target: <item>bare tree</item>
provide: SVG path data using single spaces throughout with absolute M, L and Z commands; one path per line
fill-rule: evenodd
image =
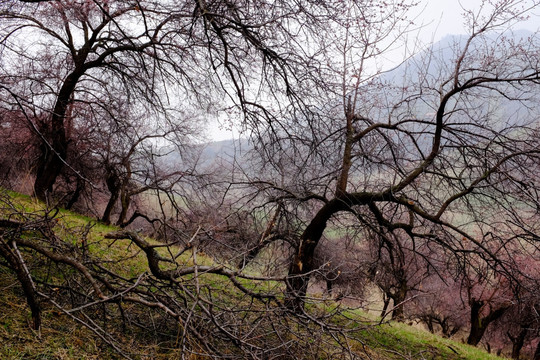
M 444 253 L 440 248 L 429 247 L 425 239 L 419 239 L 410 238 L 405 234 L 401 234 L 397 230 L 396 233 L 373 233 L 368 241 L 370 241 L 368 254 L 368 266 L 367 270 L 370 280 L 382 291 L 384 306 L 380 317 L 384 318 L 391 312 L 391 318 L 402 322 L 409 314 L 404 311 L 416 292 L 422 291 L 421 287 L 425 279 L 431 276 L 440 276 L 437 252 Z M 393 309 L 389 309 L 390 300 L 393 302 Z
M 67 125 L 81 121 L 71 109 L 75 101 L 85 101 L 99 108 L 99 101 L 108 97 L 113 101 L 128 97 L 124 105 L 131 106 L 135 103 L 145 103 L 147 110 L 165 116 L 170 107 L 197 108 L 202 113 L 209 111 L 218 116 L 229 111 L 242 114 L 247 122 L 256 123 L 260 117 L 271 118 L 267 96 L 280 100 L 299 99 L 295 89 L 300 80 L 294 75 L 297 68 L 306 66 L 298 44 L 302 37 L 294 28 L 315 18 L 317 6 L 328 14 L 321 4 L 306 2 L 306 6 L 285 1 L 253 4 L 249 1 L 235 3 L 223 2 L 169 2 L 139 1 L 134 5 L 119 1 L 106 2 L 74 0 L 69 2 L 43 2 L 28 4 L 6 1 L 1 3 L 3 64 L 2 80 L 27 108 L 48 113 L 48 119 L 40 126 L 32 126 L 42 136 L 41 155 L 37 165 L 35 192 L 37 197 L 45 200 L 66 161 L 68 150 Z M 302 32 L 315 32 L 322 21 L 317 21 L 315 26 L 304 26 Z M 256 96 L 252 90 L 257 88 L 261 91 Z M 279 41 L 280 35 L 291 41 Z
M 183 242 L 175 244 L 154 242 L 135 232 L 122 230 L 104 234 L 91 231 L 94 224 L 76 225 L 69 220 L 72 215 L 51 210 L 27 212 L 3 193 L 0 198 L 0 213 L 10 215 L 0 218 L 0 267 L 13 276 L 22 289 L 31 310 L 34 329 L 40 329 L 42 310 L 53 308 L 65 317 L 86 327 L 121 357 L 136 358 L 147 344 L 160 344 L 156 353 L 166 356 L 187 355 L 238 359 L 275 357 L 309 359 L 316 357 L 357 359 L 364 350 L 352 349 L 349 342 L 356 338 L 358 329 L 350 330 L 330 324 L 329 318 L 339 318 L 339 311 L 323 312 L 305 317 L 293 316 L 284 311 L 280 294 L 284 278 L 250 275 L 220 262 L 209 263 L 209 259 L 203 255 L 196 241 L 189 247 L 189 239 L 198 235 L 185 230 Z M 65 241 L 66 236 L 77 241 Z
M 176 211 L 174 225 L 162 228 L 163 240 L 175 229 L 180 249 L 169 243 L 153 245 L 133 231 L 108 234 L 110 241 L 128 241 L 145 256 L 150 271 L 130 280 L 88 255 L 87 245 L 73 246 L 57 242 L 50 212 L 3 224 L 1 254 L 22 285 L 33 313 L 35 327 L 39 327 L 39 298 L 86 324 L 115 347 L 109 332 L 97 327 L 85 310 L 103 304 L 118 306 L 121 319 L 124 301 L 156 312 L 165 329 L 183 324 L 182 348 L 221 355 L 209 335 L 220 344 L 231 344 L 242 356 L 265 357 L 269 348 L 291 358 L 301 346 L 312 350 L 307 357 L 321 354 L 321 347 L 289 341 L 288 320 L 301 325 L 302 334 L 292 333 L 296 340 L 308 332 L 339 343 L 350 334 L 323 321 L 304 309 L 311 277 L 322 269 L 315 255 L 320 243 L 345 240 L 328 232 L 337 228 L 357 234 L 350 248 L 360 252 L 372 245 L 377 255 L 374 265 L 397 275 L 380 280 L 395 305 L 401 305 L 422 283 L 442 254 L 452 254 L 452 269 L 463 277 L 471 311 L 471 322 L 492 322 L 508 309 L 506 293 L 518 279 L 514 244 L 524 256 L 537 248 L 540 201 L 538 128 L 539 34 L 513 34 L 511 28 L 539 5 L 516 0 L 485 1 L 479 12 L 465 12 L 470 34 L 451 38 L 418 54 L 391 71 L 383 71 L 380 59 L 390 55 L 413 26 L 406 16 L 413 3 L 396 1 L 383 6 L 370 1 L 245 1 L 102 3 L 97 1 L 47 2 L 32 5 L 3 1 L 1 5 L 3 61 L 1 71 L 4 107 L 17 106 L 29 114 L 48 114 L 43 124 L 35 124 L 31 115 L 24 118 L 42 141 L 41 155 L 35 187 L 36 195 L 45 200 L 68 157 L 68 132 L 89 115 L 94 120 L 106 114 L 109 128 L 127 123 L 133 129 L 119 129 L 117 137 L 100 136 L 105 167 L 111 206 L 122 198 L 121 224 L 125 224 L 130 199 L 142 189 L 168 188 L 170 178 L 155 165 L 151 139 L 168 137 L 167 127 L 143 133 L 136 124 L 140 119 L 162 119 L 174 125 L 172 108 L 186 106 L 179 120 L 189 124 L 190 113 L 237 117 L 251 133 L 260 168 L 237 169 L 225 180 L 223 193 L 199 195 L 213 197 L 214 211 L 181 209 L 173 192 L 166 195 Z M 250 276 L 239 270 L 279 238 L 295 247 L 287 278 Z M 179 263 L 177 254 L 199 251 L 193 238 L 230 244 L 242 240 L 232 271 L 226 263 L 215 266 Z M 55 281 L 41 281 L 39 290 L 25 266 L 33 253 L 49 261 L 37 262 L 34 275 L 42 262 L 68 268 L 77 274 L 62 287 L 74 300 L 70 303 L 54 294 Z M 199 274 L 223 277 L 242 294 L 233 305 L 221 300 L 216 286 L 200 287 Z M 30 53 L 25 52 L 25 38 L 38 33 L 44 37 Z M 272 286 L 272 292 L 253 291 L 244 281 Z M 267 310 L 238 311 L 242 304 L 256 302 Z M 481 338 L 486 328 L 471 327 L 472 344 Z M 506 301 L 488 303 L 503 289 Z M 355 358 L 349 347 L 342 346 L 337 353 Z M 348 272 L 354 273 L 354 262 L 343 261 Z M 488 285 L 487 299 L 475 293 Z M 226 215 L 216 214 L 215 208 L 224 204 Z M 144 330 L 145 320 L 129 318 Z M 330 330 L 328 334 L 313 331 L 313 326 Z M 277 292 L 285 290 L 284 305 Z M 102 217 L 110 222 L 109 208 Z M 275 337 L 265 337 L 271 327 Z M 207 229 L 200 225 L 215 222 Z
M 73 121 L 71 107 L 77 94 L 95 86 L 99 88 L 107 77 L 125 85 L 125 91 L 138 92 L 140 99 L 155 99 L 153 87 L 151 83 L 153 59 L 158 58 L 156 40 L 160 35 L 158 25 L 148 9 L 148 20 L 143 28 L 135 30 L 126 20 L 142 13 L 137 7 L 115 3 L 102 5 L 93 2 L 74 1 L 67 3 L 45 3 L 34 5 L 22 5 L 7 1 L 2 4 L 1 16 L 3 20 L 2 41 L 5 56 L 10 62 L 3 67 L 3 81 L 16 87 L 19 96 L 32 106 L 49 112 L 50 118 L 37 129 L 43 137 L 34 190 L 38 198 L 45 199 L 61 170 L 67 157 L 69 140 L 66 133 L 68 124 Z M 25 51 L 26 39 L 39 38 L 30 52 Z
M 537 122 L 536 102 L 539 71 L 537 64 L 538 37 L 514 35 L 508 27 L 520 21 L 536 5 L 515 1 L 485 3 L 479 13 L 467 12 L 469 36 L 452 38 L 414 57 L 396 70 L 385 74 L 368 67 L 369 61 L 383 56 L 386 44 L 394 45 L 409 23 L 402 22 L 408 7 L 400 2 L 380 12 L 352 3 L 344 5 L 342 16 L 327 26 L 336 36 L 322 52 L 319 70 L 321 99 L 312 90 L 313 112 L 305 117 L 294 114 L 278 123 L 260 124 L 258 131 L 271 140 L 260 147 L 266 160 L 265 166 L 279 173 L 282 160 L 287 158 L 298 167 L 286 169 L 294 175 L 287 181 L 268 175 L 267 194 L 274 199 L 285 200 L 311 208 L 300 219 L 305 225 L 296 254 L 289 271 L 287 298 L 288 308 L 301 313 L 310 275 L 314 270 L 314 252 L 330 220 L 343 212 L 350 212 L 373 228 L 382 227 L 390 231 L 399 229 L 415 237 L 429 239 L 459 256 L 466 252 L 482 253 L 481 258 L 494 268 L 505 271 L 505 264 L 499 261 L 496 252 L 482 244 L 487 239 L 497 240 L 503 249 L 506 241 L 531 241 L 537 233 L 536 225 L 528 220 L 538 209 L 538 183 L 534 173 L 538 163 Z M 254 181 L 259 185 L 263 175 Z
M 505 310 L 503 315 L 491 325 L 485 335 L 485 343 L 500 349 L 511 346 L 511 351 L 509 354 L 514 359 L 519 359 L 522 353 L 527 357 L 532 358 L 535 342 L 538 337 L 539 324 L 538 301 L 538 281 L 537 276 L 539 263 L 537 250 L 525 254 L 519 249 L 519 245 L 515 244 L 514 252 L 515 262 L 518 267 L 513 274 L 516 278 L 511 282 L 513 295 L 510 302 L 510 306 Z M 504 297 L 504 292 L 508 293 L 508 289 L 499 289 L 496 299 L 491 301 L 491 308 L 501 307 L 501 297 Z M 484 310 L 484 314 L 488 313 Z
M 451 337 L 469 326 L 468 320 L 469 316 L 467 305 L 463 299 L 461 291 L 461 284 L 450 274 L 446 271 L 442 277 L 436 276 L 432 276 L 424 280 L 416 293 L 417 297 L 412 302 L 412 308 L 410 314 L 411 318 L 417 319 L 426 326 L 429 331 L 433 333 L 440 333 L 445 337 Z M 440 269 L 444 271 L 447 269 Z
M 509 281 L 503 277 L 495 275 L 493 278 L 487 278 L 489 274 L 484 274 L 484 279 L 466 277 L 464 281 L 464 286 L 470 308 L 470 331 L 466 342 L 471 345 L 477 345 L 482 339 L 488 326 L 495 321 L 503 316 L 505 312 L 509 309 L 512 303 L 513 297 L 508 285 Z
M 2 124 L 0 127 L 0 154 L 0 174 L 1 180 L 5 187 L 22 191 L 21 185 L 25 183 L 24 178 L 29 176 L 37 150 L 36 146 L 38 142 L 26 125 L 26 121 L 24 115 L 17 108 L 16 110 L 1 108 L 0 115 L 2 119 Z

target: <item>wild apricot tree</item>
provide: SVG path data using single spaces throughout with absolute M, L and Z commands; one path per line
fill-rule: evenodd
M 257 131 L 264 168 L 273 170 L 250 177 L 255 185 L 265 184 L 263 191 L 269 199 L 307 210 L 298 213 L 297 222 L 305 225 L 289 271 L 287 301 L 291 309 L 301 313 L 310 277 L 314 270 L 314 252 L 327 227 L 344 212 L 352 213 L 359 221 L 342 226 L 354 226 L 407 234 L 412 240 L 421 238 L 451 251 L 459 262 L 467 262 L 466 253 L 474 252 L 494 270 L 506 272 L 510 264 L 499 260 L 498 253 L 504 251 L 506 242 L 534 242 L 538 222 L 529 220 L 537 216 L 539 183 L 536 174 L 539 162 L 537 101 L 539 92 L 540 67 L 538 34 L 513 32 L 512 27 L 526 17 L 528 12 L 538 7 L 537 3 L 517 1 L 483 2 L 481 9 L 464 13 L 469 29 L 468 36 L 450 37 L 411 58 L 393 71 L 381 72 L 378 61 L 400 40 L 410 24 L 405 18 L 409 7 L 401 2 L 393 2 L 386 7 L 367 6 L 369 2 L 347 2 L 336 6 L 342 15 L 331 19 L 327 26 L 327 40 L 310 60 L 320 80 L 306 95 L 306 113 L 291 110 L 290 114 L 270 123 L 258 122 Z

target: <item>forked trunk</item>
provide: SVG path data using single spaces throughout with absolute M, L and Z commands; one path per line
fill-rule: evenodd
M 509 306 L 503 306 L 494 310 L 490 311 L 489 314 L 484 317 L 481 316 L 481 310 L 485 302 L 472 298 L 471 301 L 471 327 L 468 339 L 467 340 L 467 344 L 475 346 L 481 341 L 489 324 L 501 317 L 505 313 Z
M 327 221 L 337 212 L 348 208 L 343 200 L 336 198 L 326 204 L 320 209 L 311 222 L 304 231 L 301 237 L 297 253 L 289 269 L 287 280 L 287 286 L 285 296 L 285 304 L 288 309 L 296 313 L 302 313 L 308 285 L 313 268 L 313 258 L 315 249 L 327 225 Z

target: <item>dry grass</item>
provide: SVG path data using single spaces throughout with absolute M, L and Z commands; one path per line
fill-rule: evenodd
M 120 359 L 119 355 L 106 345 L 91 331 L 62 314 L 51 306 L 44 305 L 42 317 L 42 329 L 39 333 L 30 329 L 30 312 L 21 289 L 14 275 L 4 267 L 0 267 L 0 359 Z M 402 324 L 394 323 L 377 326 L 373 315 L 361 311 L 344 309 L 346 317 L 336 317 L 332 321 L 352 330 L 354 340 L 350 341 L 349 346 L 362 357 L 368 356 L 372 359 L 479 359 L 493 360 L 498 358 L 479 349 L 438 337 L 425 331 Z M 104 235 L 117 229 L 97 223 L 92 219 L 62 210 L 54 230 L 63 240 L 75 244 L 82 239 L 72 234 L 80 234 L 82 229 L 88 228 L 87 243 L 92 256 L 108 261 L 115 270 L 127 276 L 135 276 L 147 270 L 146 257 L 127 240 L 104 239 Z M 111 323 L 110 330 L 122 344 L 122 348 L 129 352 L 135 359 L 166 359 L 183 358 L 172 339 L 164 342 L 146 337 L 143 333 L 132 330 L 122 331 L 122 326 L 113 327 Z M 200 278 L 201 285 L 215 289 L 225 307 L 229 301 L 235 304 L 252 303 L 219 276 L 209 274 Z M 30 213 L 43 210 L 42 205 L 26 197 L 11 194 L 17 211 Z M 273 282 L 258 284 L 243 280 L 247 288 L 268 287 L 267 291 L 279 291 L 280 284 Z M 313 312 L 332 312 L 337 305 L 321 299 L 320 305 L 313 306 Z M 193 265 L 193 253 L 189 251 L 180 258 L 179 265 Z M 197 263 L 212 264 L 213 260 L 198 253 Z M 290 332 L 299 336 L 298 341 L 303 340 L 303 330 L 299 327 Z M 332 354 L 332 348 L 322 349 L 322 353 Z M 138 311 L 133 307 L 125 306 L 130 311 Z M 189 359 L 206 358 L 193 355 Z M 322 344 L 315 341 L 312 346 L 316 347 Z M 294 320 L 289 324 L 294 327 Z

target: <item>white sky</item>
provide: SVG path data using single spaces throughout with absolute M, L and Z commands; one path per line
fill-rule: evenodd
M 445 36 L 450 34 L 455 35 L 466 33 L 465 21 L 463 17 L 464 9 L 471 10 L 477 12 L 484 1 L 480 0 L 420 0 L 420 4 L 417 8 L 417 13 L 420 13 L 414 22 L 419 26 L 423 25 L 418 31 L 418 38 L 422 43 L 427 44 L 438 41 Z M 525 29 L 533 32 L 540 30 L 540 4 L 537 8 L 528 13 L 529 20 L 516 24 L 513 28 L 515 30 Z M 218 141 L 238 137 L 238 133 L 220 129 L 218 125 L 209 126 L 209 136 L 211 140 Z M 522 2 L 526 6 L 531 6 L 539 0 L 527 0 Z
M 433 40 L 437 41 L 446 35 L 451 34 L 465 34 L 465 29 L 463 16 L 464 8 L 469 10 L 478 11 L 483 0 L 422 0 L 418 9 L 425 9 L 419 17 L 417 22 L 426 24 L 425 28 L 421 31 L 423 40 L 429 40 L 433 35 Z M 535 31 L 540 27 L 540 5 L 529 13 L 530 18 L 526 22 L 522 22 L 515 26 L 515 30 L 524 29 Z M 538 0 L 525 0 L 522 5 L 531 6 Z

